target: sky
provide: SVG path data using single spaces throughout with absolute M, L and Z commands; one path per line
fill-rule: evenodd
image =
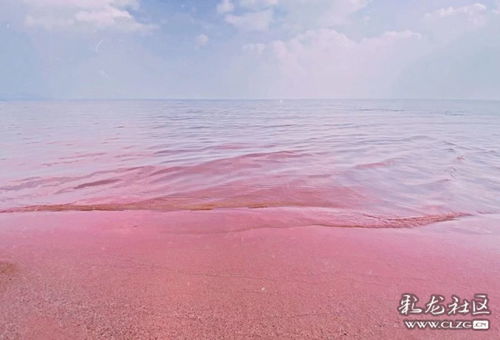
M 425 98 L 473 99 L 500 99 L 500 1 L 428 0 L 147 0 L 0 0 L 0 99 L 81 99 L 242 98 Z

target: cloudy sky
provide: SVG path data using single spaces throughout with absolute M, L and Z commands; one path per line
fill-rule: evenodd
M 480 2 L 458 0 L 147 0 L 0 0 L 0 98 L 13 99 L 58 98 L 406 98 L 461 98 L 500 99 L 500 0 L 484 0 Z

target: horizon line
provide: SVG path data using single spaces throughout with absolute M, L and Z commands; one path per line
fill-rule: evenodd
M 495 102 L 500 101 L 500 98 L 427 98 L 423 97 L 393 98 L 345 97 L 320 97 L 316 98 L 306 97 L 302 98 L 298 97 L 293 98 L 289 97 L 268 97 L 243 98 L 231 97 L 221 98 L 215 97 L 205 98 L 201 97 L 193 98 L 182 97 L 148 98 L 132 98 L 134 97 L 126 98 L 62 98 L 40 97 L 14 98 L 4 98 L 0 97 L 0 102 L 46 102 L 93 101 L 97 102 L 110 101 L 340 101 L 344 100 L 349 101 L 372 101 L 376 100 L 383 101 L 488 101 Z

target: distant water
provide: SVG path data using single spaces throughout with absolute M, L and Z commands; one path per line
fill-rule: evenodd
M 362 227 L 397 227 L 414 226 L 466 216 L 500 212 L 500 102 L 452 101 L 152 101 L 76 102 L 0 102 L 0 208 L 4 213 L 18 211 L 111 210 L 187 210 L 248 209 L 265 219 L 267 211 L 284 218 L 297 217 L 313 224 Z

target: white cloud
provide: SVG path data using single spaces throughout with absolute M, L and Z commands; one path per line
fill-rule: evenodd
M 289 40 L 279 40 L 266 44 L 253 44 L 244 46 L 244 50 L 254 54 L 268 72 L 274 72 L 269 78 L 273 81 L 270 92 L 287 97 L 342 97 L 359 96 L 372 97 L 383 96 L 390 92 L 398 77 L 406 65 L 422 55 L 424 42 L 420 34 L 409 31 L 390 31 L 375 37 L 354 40 L 333 29 L 317 29 L 307 31 Z
M 138 9 L 139 5 L 138 0 L 23 0 L 27 10 L 27 14 L 25 20 L 26 25 L 32 27 L 40 27 L 48 30 L 65 29 L 70 28 L 98 30 L 107 29 L 113 29 L 123 31 L 143 31 L 150 30 L 153 26 L 140 23 L 133 15 L 131 11 Z
M 260 55 L 264 52 L 266 48 L 266 44 L 260 43 L 255 43 L 251 44 L 247 44 L 243 45 L 243 50 L 247 52 L 256 53 L 254 54 Z
M 290 31 L 300 32 L 308 29 L 327 28 L 342 25 L 349 23 L 352 15 L 366 7 L 371 0 L 240 0 L 237 2 L 238 8 L 229 0 L 222 0 L 217 7 L 218 12 L 222 14 L 230 12 L 237 12 L 225 16 L 225 21 L 235 26 L 248 30 L 258 30 L 263 31 L 267 29 L 272 20 L 277 26 Z M 279 13 L 279 20 L 274 20 L 274 13 Z
M 278 0 L 239 0 L 239 5 L 243 8 L 249 9 L 252 10 L 260 10 L 268 8 L 274 6 L 278 4 Z
M 247 12 L 241 15 L 237 15 L 229 14 L 225 16 L 225 21 L 230 24 L 244 31 L 266 31 L 269 27 L 273 19 L 273 11 L 270 9 L 254 12 Z
M 475 3 L 470 5 L 459 7 L 452 6 L 436 10 L 425 14 L 424 19 L 424 25 L 423 29 L 428 36 L 437 41 L 448 42 L 458 39 L 466 33 L 480 29 L 486 26 L 491 21 L 493 12 L 488 9 L 484 4 L 479 3 Z
M 216 9 L 219 14 L 223 14 L 231 12 L 234 10 L 234 4 L 230 1 L 232 0 L 223 0 L 217 5 Z
M 460 7 L 455 7 L 451 6 L 446 8 L 442 8 L 432 12 L 426 14 L 426 19 L 446 18 L 450 18 L 459 16 L 465 19 L 469 22 L 475 25 L 481 25 L 485 23 L 486 15 L 488 11 L 487 7 L 483 4 L 479 3 L 474 4 Z
M 209 38 L 208 36 L 204 34 L 201 34 L 196 37 L 195 42 L 198 47 L 202 47 L 208 44 L 209 40 Z
M 345 24 L 349 22 L 351 15 L 363 9 L 369 4 L 370 0 L 288 0 L 284 0 L 278 4 L 286 13 L 285 18 L 286 24 L 295 29 L 304 29 L 336 26 Z

